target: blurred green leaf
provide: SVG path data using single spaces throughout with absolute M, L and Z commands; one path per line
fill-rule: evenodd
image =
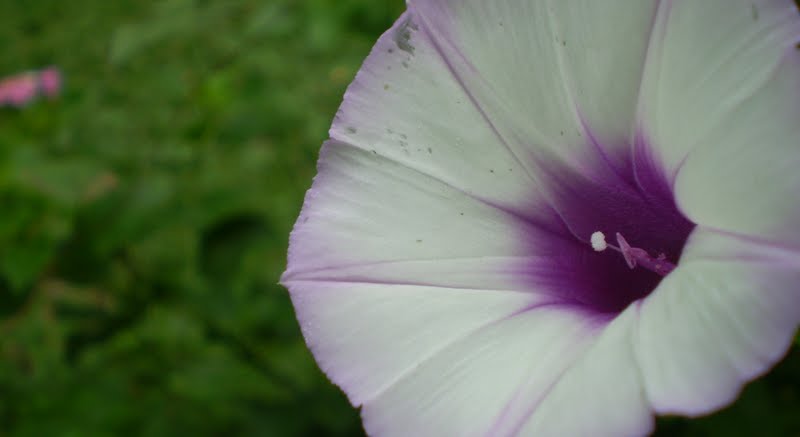
M 16 436 L 233 435 L 362 435 L 358 414 L 320 372 L 301 337 L 288 295 L 276 282 L 285 265 L 288 234 L 315 170 L 316 155 L 345 89 L 374 42 L 402 11 L 403 0 L 213 1 L 204 0 L 122 1 L 80 0 L 76 3 L 45 0 L 33 2 L 0 2 L 0 75 L 51 64 L 60 65 L 66 79 L 63 96 L 18 110 L 0 110 L 0 199 L 5 207 L 0 223 L 0 421 L 3 433 Z

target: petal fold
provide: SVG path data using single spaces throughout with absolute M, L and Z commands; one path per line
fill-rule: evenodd
M 522 293 L 481 290 L 449 289 L 418 286 L 338 282 L 329 283 L 299 280 L 287 282 L 304 337 L 320 366 L 331 379 L 344 390 L 353 404 L 357 406 L 369 401 L 393 386 L 423 362 L 438 354 L 452 343 L 473 335 L 485 326 L 529 308 L 546 302 L 540 297 Z
M 588 0 L 569 1 L 481 0 L 410 1 L 409 9 L 419 15 L 422 29 L 430 34 L 437 47 L 463 85 L 509 145 L 531 167 L 547 164 L 541 160 L 562 159 L 582 169 L 604 161 L 619 169 L 627 164 L 627 145 L 633 125 L 638 89 L 645 62 L 647 47 L 658 2 L 621 0 L 599 2 Z
M 735 114 L 750 106 L 749 112 L 759 112 L 763 115 L 773 110 L 763 103 L 753 104 L 753 96 L 763 92 L 763 88 L 772 81 L 776 69 L 786 54 L 800 39 L 800 19 L 795 3 L 790 0 L 713 0 L 701 1 L 663 0 L 661 4 L 651 39 L 644 76 L 641 87 L 637 124 L 656 146 L 655 158 L 673 179 L 693 149 L 714 146 L 722 153 L 735 154 L 736 147 L 727 143 L 736 137 L 724 133 L 744 121 Z M 754 119 L 737 129 L 744 131 L 758 128 Z
M 654 425 L 653 415 L 647 400 L 634 351 L 638 321 L 637 308 L 635 303 L 613 320 L 602 332 L 591 346 L 567 368 L 557 382 L 541 400 L 530 408 L 529 415 L 517 434 L 525 436 L 594 436 L 601 437 L 642 436 L 650 433 Z
M 521 388 L 543 395 L 569 364 L 594 338 L 596 329 L 601 325 L 574 308 L 557 305 L 543 305 L 511 316 L 485 327 L 479 331 L 454 343 L 431 359 L 424 362 L 387 391 L 363 407 L 362 414 L 367 434 L 379 436 L 466 436 L 507 435 L 496 422 L 517 422 L 527 406 L 520 407 L 514 400 Z
M 800 134 L 800 52 L 793 48 L 784 52 L 781 63 L 775 66 L 768 81 L 756 92 L 728 114 L 724 122 L 712 127 L 701 139 L 701 143 L 687 158 L 675 183 L 677 203 L 687 216 L 698 224 L 726 231 L 762 238 L 776 243 L 793 245 L 800 254 L 800 233 L 797 228 L 800 221 L 800 203 L 797 198 L 800 191 L 800 147 L 798 143 Z
M 489 289 L 520 289 L 514 285 L 514 266 L 531 254 L 531 244 L 519 236 L 544 232 L 526 219 L 501 207 L 487 202 L 433 177 L 420 172 L 392 159 L 345 143 L 330 141 L 323 148 L 318 165 L 318 172 L 290 238 L 288 265 L 282 280 L 322 280 L 429 284 L 444 286 L 467 286 L 466 278 L 476 279 L 471 288 L 482 287 Z M 470 276 L 458 280 L 459 275 L 470 269 Z
M 761 375 L 783 357 L 791 343 L 800 321 L 800 270 L 798 266 L 774 261 L 775 251 L 770 248 L 759 248 L 716 232 L 699 229 L 688 243 L 685 255 L 680 264 L 641 305 L 639 333 L 636 343 L 637 357 L 644 378 L 647 395 L 655 411 L 661 414 L 703 415 L 727 405 L 736 398 L 744 383 Z
M 522 214 L 537 216 L 537 208 L 531 208 L 539 198 L 536 185 L 516 156 L 509 151 L 480 110 L 474 106 L 468 92 L 439 53 L 428 35 L 420 29 L 418 17 L 408 11 L 378 41 L 347 91 L 330 131 L 333 140 L 351 145 L 387 158 L 422 174 L 434 177 L 475 197 Z

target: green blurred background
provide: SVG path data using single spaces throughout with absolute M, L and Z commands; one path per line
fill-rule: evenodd
M 53 64 L 61 68 L 67 83 L 60 100 L 38 102 L 21 110 L 0 109 L 0 436 L 263 436 L 363 436 L 357 413 L 320 372 L 302 341 L 287 294 L 276 282 L 284 267 L 288 235 L 315 170 L 317 152 L 346 87 L 375 40 L 403 10 L 403 0 L 26 0 L 0 0 L 0 76 Z M 703 420 L 661 420 L 658 435 L 800 435 L 800 358 L 795 351 L 770 376 L 751 386 L 732 408 Z

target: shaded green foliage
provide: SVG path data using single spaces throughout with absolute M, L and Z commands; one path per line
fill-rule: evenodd
M 401 1 L 377 3 L 368 0 L 304 1 L 132 1 L 79 0 L 74 2 L 35 0 L 31 2 L 0 2 L 0 75 L 56 63 L 67 78 L 65 93 L 58 101 L 37 103 L 19 111 L 0 110 L 0 337 L 0 435 L 38 436 L 199 435 L 350 435 L 360 431 L 357 414 L 318 371 L 299 334 L 287 294 L 276 283 L 283 268 L 289 231 L 314 172 L 316 155 L 345 88 L 379 33 L 389 26 L 403 6 Z
M 0 1 L 0 75 L 51 64 L 60 66 L 67 79 L 64 95 L 58 100 L 0 112 L 0 374 L 0 436 L 361 435 L 357 413 L 317 369 L 300 336 L 287 294 L 275 283 L 284 267 L 288 234 L 312 178 L 317 153 L 344 90 L 373 43 L 404 7 L 401 0 L 159 0 Z M 667 420 L 664 432 L 709 436 L 713 430 L 736 430 L 749 420 L 773 423 L 775 432 L 798 433 L 798 359 L 796 354 L 779 371 L 752 388 L 733 409 L 702 421 Z

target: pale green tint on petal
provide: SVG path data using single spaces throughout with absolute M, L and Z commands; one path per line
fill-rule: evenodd
M 663 414 L 702 415 L 720 408 L 734 400 L 744 384 L 765 372 L 783 356 L 791 343 L 800 320 L 800 288 L 800 269 L 795 259 L 768 247 L 756 247 L 754 243 L 735 239 L 730 236 L 700 228 L 691 237 L 680 264 L 641 305 L 638 337 L 636 341 L 637 358 L 643 377 L 648 398 L 656 412 Z
M 424 281 L 437 273 L 435 262 L 423 266 L 429 269 L 428 276 L 386 277 L 401 272 L 398 268 L 382 268 L 381 263 L 500 257 L 512 257 L 526 254 L 530 250 L 511 229 L 517 229 L 525 223 L 515 216 L 485 203 L 441 181 L 412 169 L 387 157 L 345 144 L 331 141 L 324 146 L 319 163 L 319 170 L 291 236 L 288 268 L 282 280 L 303 279 L 345 279 L 346 271 L 337 275 L 336 270 L 356 269 L 353 275 L 361 280 L 386 281 L 397 279 Z M 484 271 L 491 263 L 480 265 L 472 263 L 476 271 Z
M 367 434 L 385 437 L 398 436 L 470 436 L 501 435 L 503 430 L 507 431 L 506 423 L 519 423 L 531 405 L 527 399 L 516 400 L 516 396 L 533 392 L 545 397 L 549 387 L 570 364 L 594 339 L 594 328 L 590 318 L 573 309 L 555 306 L 543 306 L 500 321 L 454 343 L 431 359 L 422 363 L 391 388 L 363 407 L 362 414 Z
M 415 170 L 424 175 L 430 175 L 471 195 L 517 211 L 531 213 L 537 198 L 536 186 L 516 157 L 510 153 L 456 78 L 424 32 L 420 31 L 415 18 L 407 13 L 380 38 L 347 91 L 330 131 L 331 138 L 354 146 Z
M 320 366 L 332 380 L 344 390 L 352 403 L 356 406 L 368 401 L 414 372 L 418 366 L 454 342 L 473 337 L 483 327 L 539 302 L 541 298 L 529 294 L 491 290 L 472 290 L 435 287 L 349 282 L 323 282 L 298 280 L 287 282 L 304 336 Z M 396 429 L 403 429 L 404 423 L 394 423 Z
M 550 390 L 547 396 L 537 404 L 530 402 L 531 413 L 521 428 L 519 436 L 579 436 L 612 437 L 645 435 L 652 431 L 653 423 L 652 413 L 648 405 L 634 351 L 638 318 L 638 307 L 634 304 L 617 317 L 605 328 L 591 347 L 565 369 L 559 380 Z
M 669 177 L 675 174 L 688 153 L 695 148 L 714 147 L 726 157 L 718 156 L 716 161 L 700 164 L 704 168 L 709 168 L 739 153 L 736 144 L 728 144 L 735 136 L 726 132 L 734 129 L 745 132 L 759 129 L 759 116 L 746 120 L 734 115 L 745 107 L 764 115 L 777 109 L 763 101 L 753 102 L 753 95 L 763 92 L 762 88 L 773 78 L 775 69 L 788 49 L 794 46 L 800 34 L 800 18 L 793 0 L 674 0 L 661 2 L 661 10 L 653 32 L 644 78 L 642 82 L 639 115 L 640 126 L 655 147 L 654 154 L 663 164 Z M 750 145 L 753 151 L 772 144 L 765 138 Z M 797 90 L 791 94 L 797 101 Z
M 794 246 L 800 258 L 800 139 L 800 53 L 793 48 L 784 53 L 782 63 L 771 71 L 770 80 L 754 94 L 729 113 L 724 123 L 712 125 L 707 133 L 703 134 L 697 148 L 688 157 L 679 174 L 675 184 L 677 203 L 687 217 L 701 225 L 762 238 L 771 241 Z
M 590 163 L 584 124 L 588 125 L 597 140 L 605 147 L 610 159 L 621 165 L 633 125 L 638 90 L 657 2 L 622 0 L 602 1 L 452 0 L 434 1 L 418 0 L 410 2 L 410 8 L 424 18 L 422 27 L 433 35 L 444 56 L 449 60 L 456 74 L 516 151 L 523 156 L 557 155 L 573 161 L 575 165 Z

